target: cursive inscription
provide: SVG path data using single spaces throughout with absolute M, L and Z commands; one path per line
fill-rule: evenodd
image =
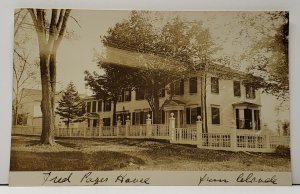
M 213 183 L 214 182 L 223 183 L 227 183 L 230 181 L 224 178 L 213 178 L 209 177 L 206 173 L 204 176 L 200 176 L 200 177 L 198 185 L 200 185 L 205 182 Z
M 102 183 L 108 182 L 109 178 L 108 180 L 108 177 L 103 177 L 105 178 L 95 176 L 97 177 L 94 177 L 92 173 L 93 172 L 89 172 L 85 174 L 82 178 L 80 182 L 81 183 L 85 182 L 84 183 L 95 185 L 94 186 L 99 184 Z
M 150 177 L 144 178 L 137 178 L 127 177 L 127 174 L 123 175 L 122 174 L 118 176 L 117 176 L 115 180 L 115 183 L 137 183 L 146 184 L 150 184 L 149 181 L 150 181 Z
M 271 183 L 275 185 L 276 183 L 277 185 L 277 179 L 276 175 L 274 175 L 271 177 L 265 178 L 257 177 L 252 173 L 246 174 L 242 173 L 237 177 L 236 181 L 239 182 L 252 184 L 250 183 L 253 183 L 266 184 Z
M 55 176 L 51 176 L 52 172 L 47 172 L 49 173 L 43 173 L 44 177 L 44 180 L 43 185 L 47 182 L 55 183 L 56 184 L 67 183 L 71 183 L 71 178 L 73 174 L 71 171 L 71 174 L 70 172 L 68 176 L 64 177 Z

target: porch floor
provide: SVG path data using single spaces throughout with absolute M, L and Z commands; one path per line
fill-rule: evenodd
M 116 138 L 112 139 L 102 138 L 93 139 L 73 138 L 56 138 L 57 145 L 53 147 L 48 148 L 39 144 L 39 138 L 35 136 L 12 136 L 12 142 L 11 165 L 11 171 L 33 171 L 37 170 L 41 171 L 56 170 L 147 170 L 177 170 L 210 171 L 290 171 L 290 163 L 289 156 L 281 156 L 275 153 L 252 153 L 221 151 L 201 149 L 187 145 L 171 144 L 163 140 L 133 139 L 125 139 Z

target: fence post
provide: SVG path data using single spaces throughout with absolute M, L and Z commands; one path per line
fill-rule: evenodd
M 118 115 L 117 121 L 117 125 L 116 136 L 119 136 L 119 134 L 121 126 L 121 119 L 120 121 L 121 117 L 119 116 Z
M 231 140 L 230 144 L 232 151 L 236 151 L 237 149 L 237 132 L 235 128 L 233 128 L 230 134 L 230 142 Z
M 88 128 L 88 120 L 86 120 L 85 123 L 86 123 L 84 127 L 83 128 L 83 135 L 85 138 L 86 134 L 86 128 Z
M 100 118 L 99 120 L 99 127 L 98 125 L 99 129 L 99 134 L 98 134 L 100 138 L 103 134 L 103 122 Z
M 151 121 L 152 121 L 150 117 L 150 114 L 147 114 L 146 125 L 146 132 L 148 137 L 151 137 L 152 136 Z
M 197 135 L 196 133 L 197 137 L 196 135 L 197 139 L 196 137 L 198 144 L 197 142 L 197 147 L 202 147 L 202 125 L 201 116 L 199 115 L 198 114 L 196 123 Z
M 171 113 L 170 115 L 171 117 L 169 119 L 169 128 L 170 136 L 170 140 L 173 141 L 175 140 L 175 122 L 174 113 Z
M 125 137 L 129 136 L 129 130 L 131 121 L 129 116 L 128 114 L 126 118 L 125 129 Z

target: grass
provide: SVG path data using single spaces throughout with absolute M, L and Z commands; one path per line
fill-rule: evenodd
M 53 146 L 48 146 L 40 145 L 37 137 L 23 136 L 13 136 L 12 141 L 11 163 L 10 167 L 12 171 L 37 171 L 56 170 L 54 171 L 73 170 L 135 170 L 180 170 L 233 171 L 290 171 L 290 160 L 289 156 L 272 153 L 252 153 L 221 151 L 201 149 L 191 146 L 172 144 L 165 141 L 159 140 L 123 139 L 110 139 L 102 138 L 98 139 L 66 138 L 60 138 L 56 139 L 57 145 Z

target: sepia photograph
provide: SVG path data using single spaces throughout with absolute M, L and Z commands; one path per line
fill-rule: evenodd
M 280 184 L 280 176 L 256 177 L 254 173 L 287 173 L 291 173 L 290 145 L 288 40 L 289 32 L 289 12 L 285 11 L 167 11 L 48 9 L 21 8 L 14 11 L 13 90 L 10 172 L 43 172 L 42 178 L 44 182 L 57 183 L 59 178 L 51 178 L 52 171 L 84 171 L 81 182 L 91 176 L 92 172 L 102 171 L 111 172 L 214 172 L 213 176 L 205 173 L 200 176 L 199 186 L 202 182 L 228 183 L 235 184 L 224 178 L 217 177 L 218 172 L 239 172 L 235 182 L 261 184 Z M 74 175 L 70 173 L 65 179 L 67 183 Z M 137 181 L 149 184 L 148 179 L 144 178 Z M 127 178 L 128 182 L 135 184 L 135 180 Z

